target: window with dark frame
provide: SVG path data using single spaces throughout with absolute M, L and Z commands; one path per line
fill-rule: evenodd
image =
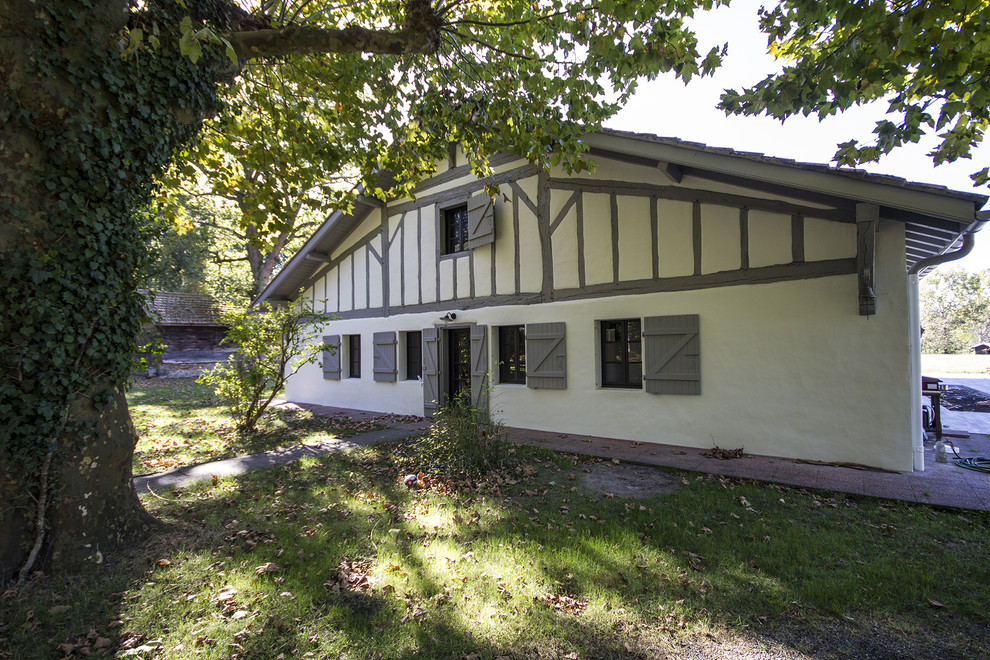
M 348 340 L 349 378 L 361 378 L 361 339 L 360 335 L 347 335 Z
M 451 254 L 467 250 L 466 246 L 468 230 L 468 216 L 467 205 L 465 204 L 443 210 L 444 254 Z
M 422 370 L 422 335 L 421 331 L 406 332 L 406 380 L 416 380 L 421 378 Z
M 639 319 L 630 319 L 626 320 L 600 321 L 601 343 L 601 373 L 602 387 L 611 388 L 624 388 L 637 389 L 642 387 L 642 358 L 641 323 Z
M 517 326 L 502 326 L 498 328 L 499 354 L 499 383 L 526 384 L 525 325 Z

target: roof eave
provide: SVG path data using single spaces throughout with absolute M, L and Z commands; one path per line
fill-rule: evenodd
M 639 136 L 611 133 L 590 134 L 584 139 L 589 146 L 699 169 L 713 171 L 758 181 L 789 186 L 823 194 L 838 195 L 855 201 L 874 203 L 970 225 L 973 221 L 977 212 L 987 201 L 986 197 L 946 190 L 945 195 L 904 186 L 843 176 L 839 170 L 812 171 L 793 164 L 766 162 L 742 154 L 718 153 L 711 149 L 651 140 Z

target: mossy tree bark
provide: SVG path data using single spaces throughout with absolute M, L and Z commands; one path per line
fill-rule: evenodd
M 154 177 L 166 166 L 178 146 L 195 135 L 196 125 L 176 118 L 200 115 L 213 101 L 215 74 L 201 75 L 165 47 L 160 57 L 142 62 L 122 59 L 120 41 L 130 15 L 126 0 L 74 0 L 44 4 L 22 0 L 0 1 L 0 218 L 0 416 L 4 421 L 0 433 L 0 581 L 12 578 L 36 555 L 35 568 L 68 568 L 86 562 L 100 563 L 112 547 L 138 538 L 155 524 L 143 509 L 132 486 L 131 460 L 137 439 L 123 394 L 134 340 L 143 314 L 133 278 L 145 252 L 141 222 L 135 214 L 152 192 Z M 163 90 L 183 79 L 187 95 L 176 109 Z

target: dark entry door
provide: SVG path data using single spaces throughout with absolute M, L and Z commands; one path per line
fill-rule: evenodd
M 466 328 L 447 329 L 447 394 L 449 401 L 462 396 L 470 403 L 471 393 L 471 352 L 470 329 Z

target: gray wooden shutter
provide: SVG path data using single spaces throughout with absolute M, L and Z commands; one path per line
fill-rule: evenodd
M 699 315 L 679 315 L 677 316 L 651 317 L 645 318 L 642 333 L 644 345 L 644 377 L 646 392 L 654 394 L 700 394 L 700 358 Z
M 373 364 L 373 379 L 377 382 L 395 382 L 397 373 L 396 364 L 396 331 L 386 331 L 374 333 L 373 339 L 374 343 Z
M 494 211 L 494 199 L 483 192 L 469 198 L 467 205 L 468 209 L 468 231 L 466 247 L 471 249 L 494 242 L 495 238 Z
M 331 346 L 332 350 L 323 351 L 322 357 L 323 369 L 323 377 L 327 380 L 340 380 L 341 375 L 340 358 L 341 340 L 340 335 L 323 336 L 323 342 L 327 345 Z
M 566 389 L 566 366 L 565 323 L 561 322 L 527 324 L 525 330 L 526 360 L 526 377 L 527 387 L 534 389 Z
M 488 357 L 487 326 L 481 325 L 473 325 L 470 330 L 471 354 L 471 396 L 472 406 L 479 410 L 487 413 L 489 404 L 488 389 Z
M 438 331 L 435 327 L 422 329 L 422 371 L 424 398 L 424 415 L 429 416 L 434 415 L 438 408 L 439 394 L 439 348 Z

